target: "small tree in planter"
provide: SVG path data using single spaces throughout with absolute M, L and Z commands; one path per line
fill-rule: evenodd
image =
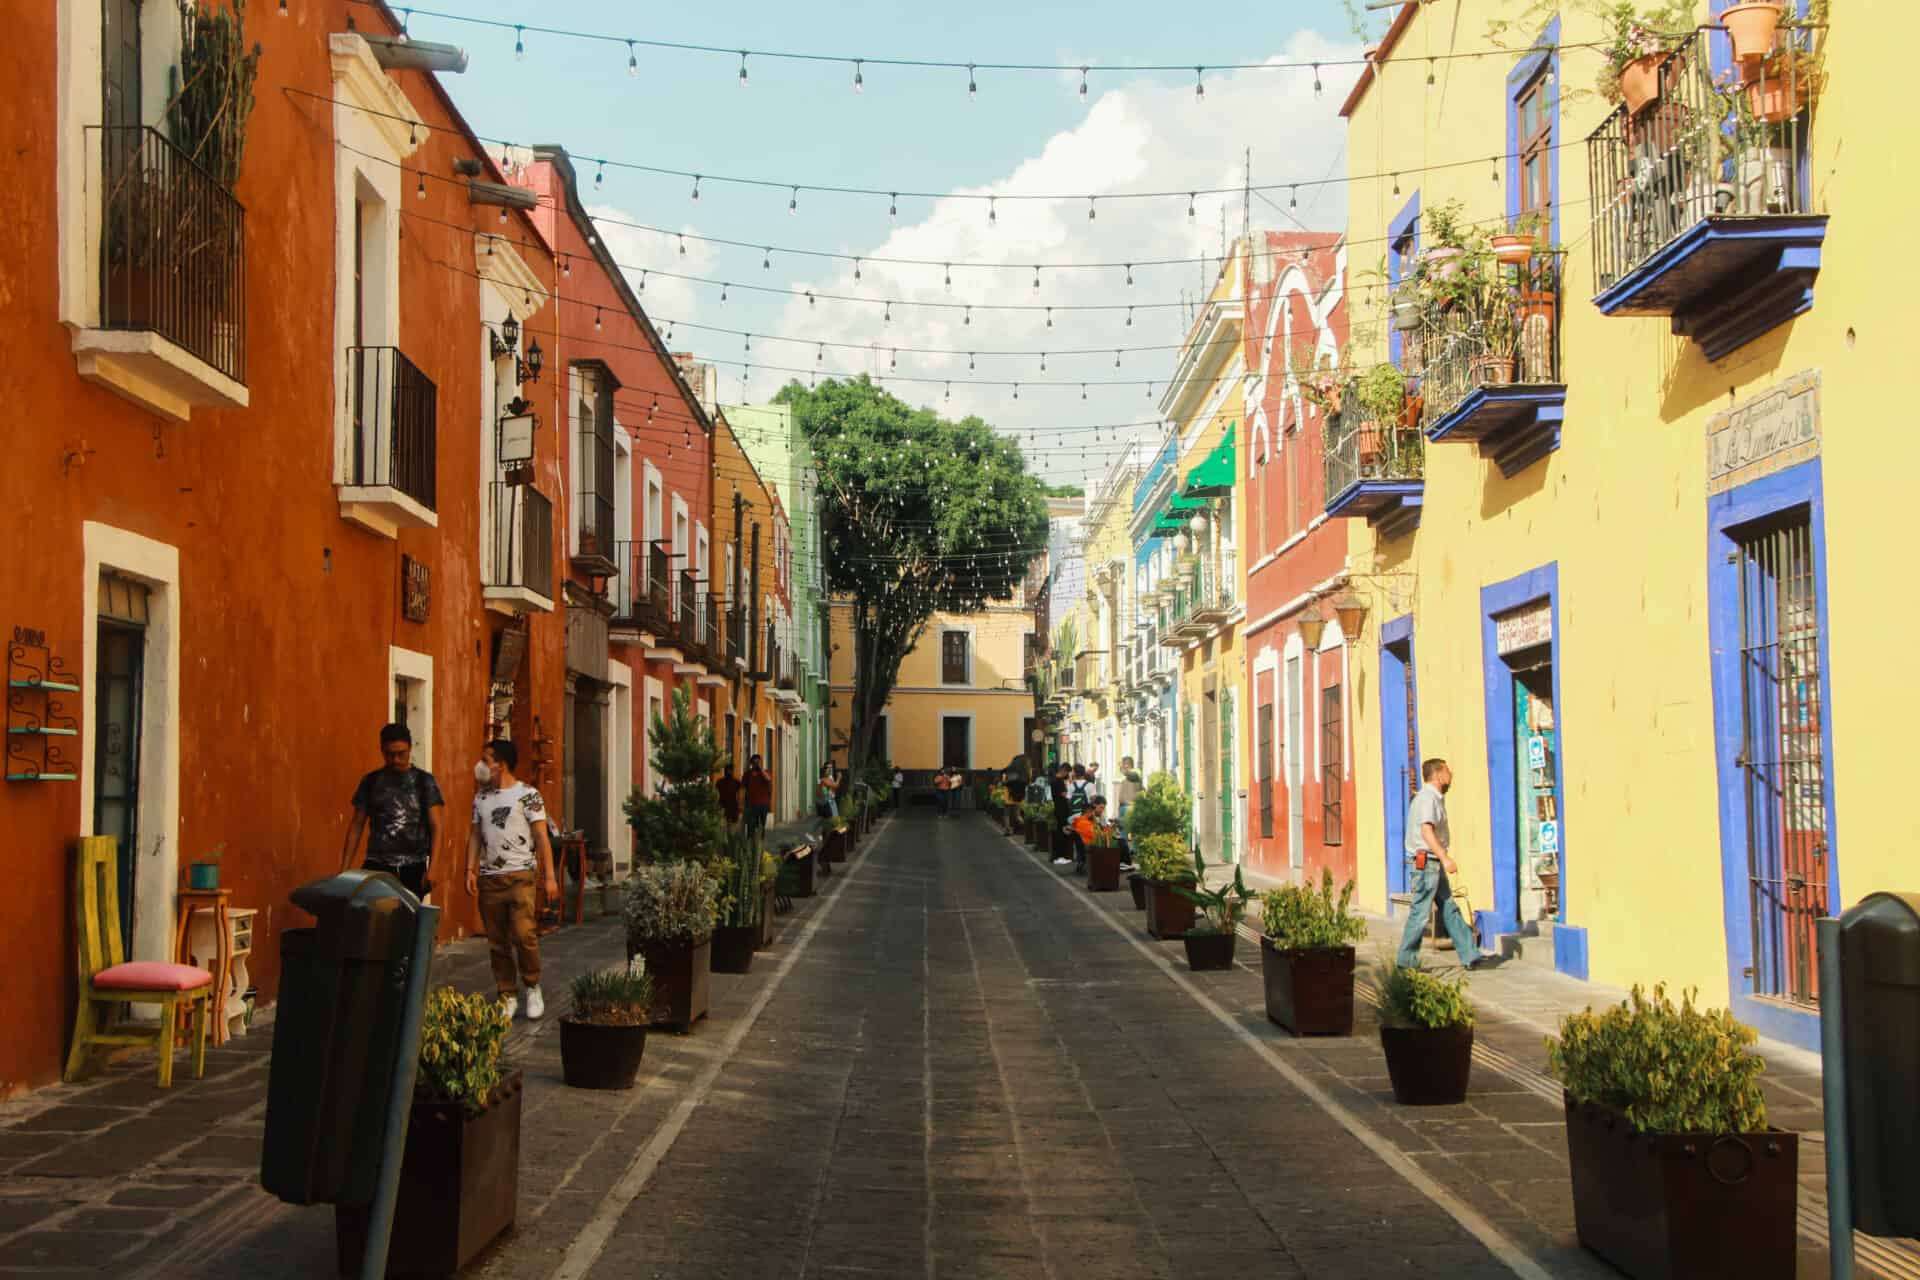
M 574 1088 L 625 1090 L 633 1085 L 642 1060 L 651 1013 L 652 983 L 646 972 L 630 967 L 590 971 L 577 976 L 571 985 L 572 1009 L 560 1021 L 560 1042 L 564 1082 Z
M 1550 1070 L 1565 1086 L 1566 1123 L 1577 1233 L 1581 1244 L 1637 1280 L 1734 1276 L 1755 1280 L 1794 1276 L 1798 1134 L 1768 1126 L 1760 1082 L 1765 1060 L 1750 1052 L 1756 1034 L 1725 1010 L 1699 1010 L 1689 989 L 1677 1008 L 1657 985 L 1649 999 L 1637 985 L 1626 1002 L 1598 1014 L 1590 1010 L 1563 1018 L 1560 1035 L 1547 1041 Z
M 515 1222 L 522 1093 L 520 1072 L 504 1073 L 501 1056 L 508 1023 L 493 991 L 464 995 L 444 986 L 428 994 L 423 1010 L 414 1097 L 400 1175 L 395 1219 L 410 1225 L 392 1233 L 388 1259 L 389 1274 L 448 1274 L 462 1268 Z M 358 1274 L 371 1210 L 364 1206 L 336 1206 L 336 1241 L 341 1274 Z
M 1404 1105 L 1460 1104 L 1465 1098 L 1469 1081 L 1473 1040 L 1473 1011 L 1464 989 L 1464 978 L 1441 979 L 1415 966 L 1403 966 L 1390 959 L 1382 964 L 1380 975 L 1380 1035 L 1395 1098 Z
M 671 714 L 654 716 L 650 730 L 651 764 L 660 781 L 652 798 L 636 786 L 623 805 L 643 855 L 652 862 L 687 859 L 706 863 L 717 856 L 726 830 L 724 815 L 713 779 L 725 760 L 725 753 L 716 742 L 708 721 L 694 713 L 690 691 L 684 686 L 674 692 Z
M 744 835 L 730 834 L 726 840 L 726 856 L 714 864 L 721 877 L 718 901 L 718 921 L 713 934 L 711 961 L 714 973 L 745 973 L 750 971 L 754 952 L 760 938 L 762 899 L 760 886 L 761 870 L 759 852 Z
M 703 866 L 688 861 L 636 866 L 627 886 L 624 910 L 629 958 L 642 955 L 653 984 L 652 1023 L 674 1025 L 684 1032 L 708 1012 L 711 939 L 717 915 L 718 886 Z
M 1238 924 L 1252 896 L 1246 890 L 1240 866 L 1235 865 L 1233 882 L 1217 890 L 1206 888 L 1204 858 L 1196 849 L 1193 854 L 1192 883 L 1175 885 L 1173 890 L 1199 909 L 1199 919 L 1184 932 L 1183 939 L 1190 970 L 1228 970 L 1232 969 Z
M 1355 885 L 1350 880 L 1335 897 L 1332 872 L 1325 869 L 1318 892 L 1304 885 L 1289 885 L 1269 891 L 1262 900 L 1262 963 L 1267 1017 L 1272 1022 L 1299 1035 L 1311 1034 L 1350 1035 L 1354 1017 L 1354 942 L 1365 936 L 1365 922 L 1348 910 Z
M 1192 883 L 1194 876 L 1193 859 L 1184 836 L 1168 832 L 1158 832 L 1137 839 L 1133 845 L 1139 873 L 1145 878 L 1146 926 L 1149 935 L 1162 940 L 1182 938 L 1195 922 L 1195 904 L 1178 892 L 1182 886 Z
M 1026 825 L 1026 840 L 1030 847 L 1043 851 L 1047 848 L 1046 829 L 1052 818 L 1053 811 L 1050 804 L 1037 801 L 1028 801 L 1022 806 Z

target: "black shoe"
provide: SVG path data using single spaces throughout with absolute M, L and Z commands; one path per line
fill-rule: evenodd
M 1481 971 L 1497 969 L 1506 963 L 1506 957 L 1484 953 L 1466 966 L 1471 971 Z

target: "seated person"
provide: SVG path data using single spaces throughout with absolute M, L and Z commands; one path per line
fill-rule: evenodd
M 1067 827 L 1076 839 L 1075 860 L 1076 868 L 1084 864 L 1085 849 L 1108 842 L 1112 828 L 1106 818 L 1106 797 L 1096 795 L 1091 798 L 1087 807 L 1074 815 Z

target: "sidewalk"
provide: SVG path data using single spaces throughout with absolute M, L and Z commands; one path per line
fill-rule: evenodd
M 272 1010 L 264 1010 L 249 1034 L 207 1051 L 205 1078 L 195 1081 L 182 1051 L 170 1091 L 157 1088 L 153 1054 L 134 1054 L 76 1085 L 54 1085 L 0 1106 L 0 1276 L 81 1277 L 332 1276 L 334 1247 L 331 1208 L 284 1206 L 257 1185 L 273 1031 Z M 561 1084 L 557 1025 L 574 975 L 625 962 L 618 894 L 608 894 L 609 913 L 601 915 L 598 894 L 587 894 L 586 920 L 542 936 L 547 1016 L 537 1024 L 518 1018 L 505 1043 L 508 1066 L 525 1074 L 517 1223 L 512 1251 L 494 1250 L 479 1268 L 490 1275 L 543 1275 L 606 1191 L 673 1110 L 682 1087 L 714 1056 L 728 1027 L 737 1022 L 806 922 L 832 901 L 831 888 L 777 919 L 773 951 L 758 955 L 753 974 L 713 976 L 709 1020 L 690 1036 L 650 1035 L 638 1085 L 629 1092 L 570 1091 Z M 432 982 L 470 992 L 493 989 L 482 936 L 448 944 L 435 953 Z M 808 825 L 804 821 L 768 832 L 769 845 Z

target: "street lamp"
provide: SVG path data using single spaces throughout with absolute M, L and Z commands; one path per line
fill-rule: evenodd
M 1327 619 L 1316 610 L 1302 614 L 1297 620 L 1297 627 L 1307 649 L 1311 651 L 1317 651 L 1320 645 Z
M 1345 637 L 1350 640 L 1357 638 L 1363 626 L 1369 607 L 1365 601 L 1353 595 L 1348 595 L 1335 602 L 1334 611 Z

